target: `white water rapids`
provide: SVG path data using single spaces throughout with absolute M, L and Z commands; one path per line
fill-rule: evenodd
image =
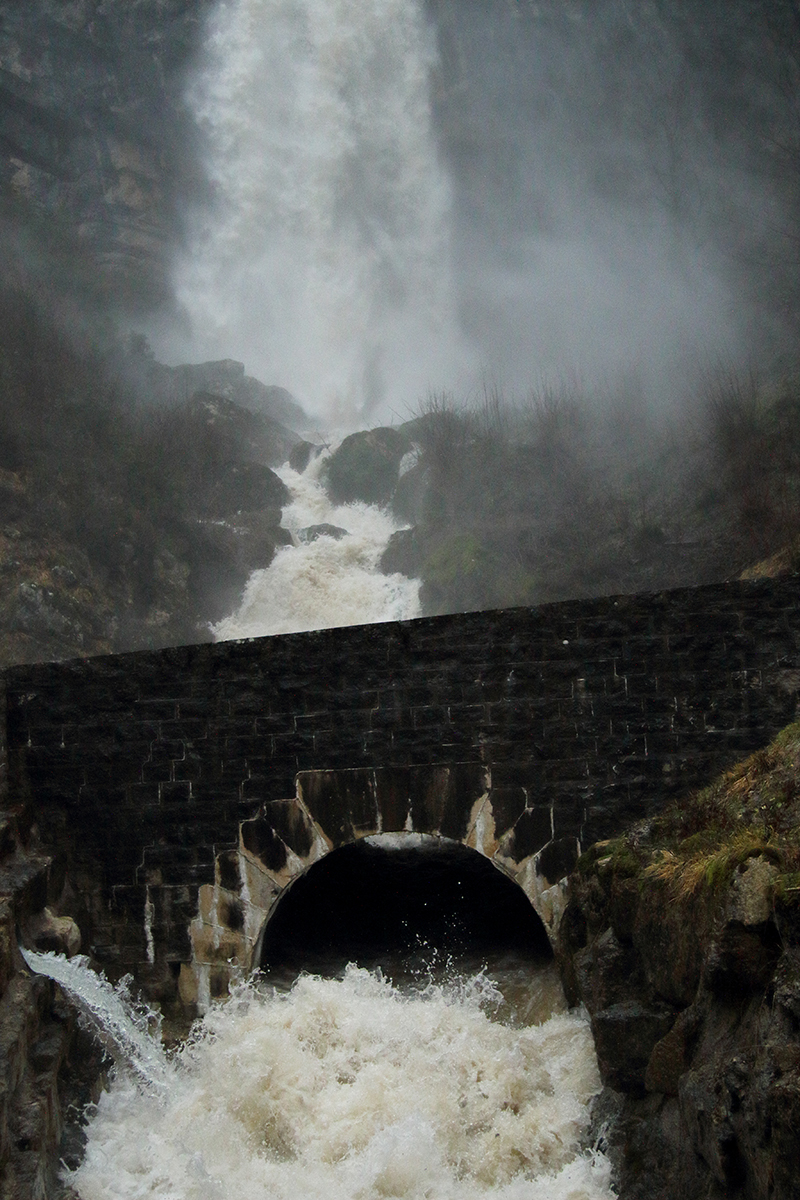
M 290 489 L 292 499 L 282 512 L 282 525 L 293 533 L 296 544 L 280 548 L 269 566 L 251 574 L 238 610 L 218 623 L 212 631 L 218 640 L 254 637 L 374 622 L 409 619 L 419 615 L 419 582 L 399 574 L 385 575 L 379 571 L 380 558 L 392 533 L 399 527 L 386 510 L 359 502 L 340 506 L 332 504 L 319 479 L 326 455 L 316 457 L 301 475 L 287 465 L 276 471 Z M 340 538 L 324 535 L 302 544 L 297 537 L 306 527 L 323 524 L 345 529 L 348 535 Z
M 83 1200 L 380 1200 L 386 1197 L 430 1200 L 611 1200 L 610 1167 L 603 1155 L 584 1146 L 589 1101 L 600 1085 L 588 1022 L 561 1002 L 538 1024 L 519 1025 L 486 974 L 401 991 L 376 972 L 350 966 L 340 980 L 301 975 L 289 993 L 243 985 L 228 1002 L 213 1007 L 192 1039 L 170 1060 L 152 1043 L 160 1062 L 154 1087 L 142 1084 L 142 1073 L 119 1070 L 91 1117 L 84 1163 L 66 1178 Z M 71 980 L 61 979 L 73 994 L 96 987 L 86 966 L 67 964 Z M 529 983 L 549 997 L 554 983 L 546 968 Z M 33 955 L 32 967 L 50 972 L 53 955 Z

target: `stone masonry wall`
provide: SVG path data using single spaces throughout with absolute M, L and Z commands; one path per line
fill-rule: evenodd
M 181 967 L 191 956 L 188 928 L 197 914 L 199 886 L 215 883 L 215 857 L 239 845 L 239 827 L 267 802 L 294 796 L 297 771 L 471 763 L 488 767 L 492 802 L 531 854 L 549 844 L 568 871 L 576 847 L 615 833 L 763 743 L 795 716 L 800 679 L 800 615 L 797 580 L 755 582 L 426 619 L 10 669 L 6 674 L 10 802 L 28 808 L 43 844 L 65 860 L 67 884 L 61 905 L 80 925 L 84 945 L 112 976 L 133 969 L 153 998 L 174 999 Z

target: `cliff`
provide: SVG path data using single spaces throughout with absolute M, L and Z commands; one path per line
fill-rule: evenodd
M 797 1165 L 800 1160 L 800 796 L 796 790 L 800 765 L 800 723 L 718 781 L 620 839 L 596 844 L 582 856 L 570 881 L 570 899 L 561 928 L 560 954 L 568 997 L 588 1007 L 605 1089 L 596 1106 L 596 1124 L 616 1157 L 621 1198 L 628 1200 L 743 1197 L 747 1200 L 789 1200 L 797 1195 Z
M 182 105 L 185 76 L 199 43 L 206 0 L 76 0 L 67 4 L 52 0 L 31 0 L 27 4 L 1 3 L 0 11 L 0 217 L 4 218 L 6 254 L 14 241 L 30 263 L 30 255 L 40 256 L 51 285 L 75 288 L 74 270 L 79 264 L 86 290 L 124 307 L 142 309 L 168 300 L 169 247 L 181 228 L 188 198 L 202 183 L 195 153 L 195 130 Z

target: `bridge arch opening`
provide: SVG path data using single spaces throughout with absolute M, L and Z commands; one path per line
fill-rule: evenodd
M 293 975 L 304 969 L 320 973 L 335 973 L 349 962 L 393 971 L 424 966 L 444 967 L 507 954 L 542 963 L 552 958 L 552 950 L 544 926 L 522 889 L 482 854 L 455 841 L 436 836 L 391 834 L 368 837 L 334 850 L 306 870 L 284 892 L 264 926 L 254 956 L 254 966 L 271 975 Z

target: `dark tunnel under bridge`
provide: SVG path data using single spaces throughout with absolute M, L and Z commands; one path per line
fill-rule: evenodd
M 459 843 L 428 835 L 390 834 L 367 838 L 335 850 L 310 868 L 285 890 L 265 924 L 254 952 L 253 965 L 268 972 L 310 970 L 322 973 L 336 971 L 349 962 L 391 971 L 398 962 L 406 969 L 452 966 L 508 953 L 541 961 L 553 955 L 543 924 L 519 886 L 482 855 Z

